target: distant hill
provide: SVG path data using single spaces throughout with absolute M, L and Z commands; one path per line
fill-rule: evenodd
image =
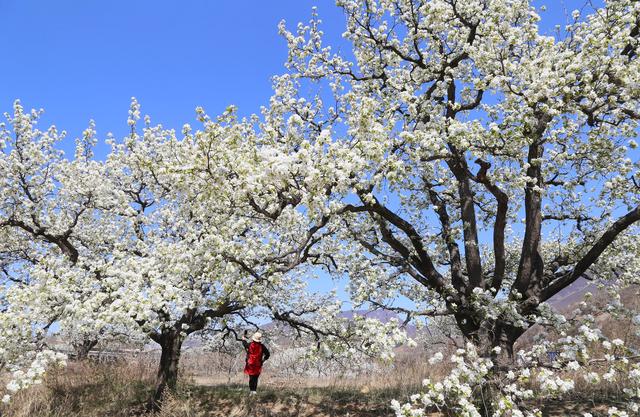
M 548 303 L 558 311 L 564 311 L 569 308 L 582 301 L 583 301 L 585 294 L 589 292 L 595 294 L 601 291 L 594 282 L 581 277 L 569 286 L 565 288 L 549 299 Z

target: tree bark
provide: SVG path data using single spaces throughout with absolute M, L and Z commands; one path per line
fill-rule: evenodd
M 514 352 L 514 346 L 516 342 L 527 329 L 515 326 L 508 322 L 501 319 L 497 319 L 483 322 L 479 325 L 479 329 L 468 338 L 476 347 L 480 356 L 491 358 L 495 366 L 501 366 L 505 365 L 508 367 L 512 365 L 515 359 Z M 498 352 L 494 351 L 495 348 L 500 348 Z
M 76 360 L 81 361 L 87 359 L 89 353 L 97 344 L 99 340 L 91 339 L 86 339 L 81 342 L 73 344 L 74 351 Z
M 493 348 L 498 347 L 500 348 L 500 353 L 492 352 L 494 362 L 499 370 L 509 369 L 513 364 L 515 360 L 514 351 L 514 344 L 525 331 L 525 329 L 514 326 L 510 324 L 497 322 L 493 334 L 492 342 Z
M 512 369 L 516 360 L 514 353 L 514 345 L 518 338 L 524 333 L 525 329 L 514 326 L 498 319 L 492 322 L 485 322 L 472 340 L 478 350 L 478 354 L 482 357 L 491 359 L 493 364 L 490 370 L 490 375 L 480 388 L 480 391 L 475 393 L 474 400 L 482 417 L 489 417 L 495 415 L 497 400 L 501 395 L 499 387 L 499 381 L 503 381 L 508 371 Z
M 149 402 L 149 408 L 153 410 L 158 410 L 162 402 L 163 398 L 167 391 L 174 391 L 177 383 L 179 362 L 181 351 L 181 347 L 184 340 L 184 336 L 180 335 L 179 331 L 172 329 L 160 335 L 158 342 L 161 347 L 161 356 L 156 378 L 154 393 Z

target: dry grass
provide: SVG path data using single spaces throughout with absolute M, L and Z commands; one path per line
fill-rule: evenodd
M 193 378 L 183 378 L 177 392 L 167 395 L 162 411 L 152 417 L 229 417 L 250 416 L 277 417 L 293 416 L 304 417 L 327 417 L 331 416 L 370 417 L 389 415 L 389 403 L 392 398 L 405 397 L 417 389 L 417 384 L 399 383 L 399 377 L 386 381 L 372 376 L 359 379 L 336 379 L 286 381 L 285 387 L 282 380 L 266 373 L 260 385 L 259 396 L 249 397 L 242 375 L 233 376 L 243 384 L 222 382 L 212 378 L 206 381 L 197 381 Z M 135 362 L 109 365 L 85 362 L 71 364 L 68 368 L 53 372 L 47 376 L 44 384 L 18 394 L 9 406 L 0 406 L 0 415 L 10 417 L 96 417 L 153 416 L 144 413 L 144 405 L 151 392 L 153 374 L 145 363 Z M 391 387 L 390 381 L 399 385 Z
M 144 406 L 152 391 L 154 370 L 153 361 L 141 359 L 114 364 L 101 364 L 89 362 L 73 363 L 67 368 L 52 372 L 46 378 L 44 384 L 18 394 L 9 406 L 0 406 L 0 417 L 116 417 L 135 416 L 158 417 L 291 417 L 343 417 L 371 417 L 392 415 L 389 404 L 392 399 L 407 400 L 410 395 L 420 390 L 420 381 L 426 377 L 438 379 L 448 372 L 448 361 L 434 366 L 426 365 L 425 359 L 414 356 L 400 356 L 394 364 L 377 373 L 372 371 L 341 377 L 288 377 L 268 369 L 261 378 L 258 397 L 248 397 L 245 376 L 238 372 L 226 373 L 205 368 L 196 373 L 189 361 L 207 362 L 201 358 L 186 359 L 182 378 L 177 391 L 166 396 L 162 412 L 145 415 Z M 581 395 L 560 401 L 547 401 L 534 405 L 543 409 L 545 416 L 578 416 L 585 412 L 605 416 L 607 407 L 602 405 L 604 398 L 615 404 L 617 390 L 612 387 L 597 392 L 580 383 L 577 392 Z
M 10 405 L 1 409 L 0 414 L 13 417 L 59 417 L 76 416 L 99 417 L 106 416 L 130 416 L 133 408 L 139 406 L 149 394 L 152 383 L 151 375 L 135 363 L 124 366 L 110 366 L 100 365 L 89 362 L 72 363 L 65 369 L 53 371 L 48 374 L 43 384 L 17 394 Z

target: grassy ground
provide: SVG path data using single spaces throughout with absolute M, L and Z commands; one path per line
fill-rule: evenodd
M 389 405 L 392 399 L 407 400 L 409 394 L 417 391 L 417 387 L 380 384 L 377 388 L 371 384 L 349 385 L 344 382 L 312 386 L 289 381 L 284 385 L 282 380 L 265 378 L 256 397 L 249 397 L 244 384 L 186 379 L 182 381 L 177 391 L 166 398 L 161 412 L 154 414 L 145 414 L 144 405 L 151 393 L 152 375 L 147 368 L 130 364 L 124 365 L 98 365 L 88 362 L 73 364 L 68 368 L 49 374 L 43 384 L 18 394 L 10 405 L 0 405 L 0 417 L 122 417 L 131 416 L 164 417 L 363 417 L 391 416 Z M 590 412 L 595 416 L 607 416 L 606 407 L 598 401 L 584 399 L 568 401 L 549 401 L 536 405 L 543 410 L 543 416 L 582 416 L 584 412 Z
M 168 408 L 162 411 L 161 415 L 190 416 L 224 416 L 233 417 L 248 416 L 273 417 L 295 416 L 302 417 L 349 416 L 353 417 L 378 416 L 386 416 L 390 415 L 389 404 L 384 393 L 373 392 L 368 394 L 363 394 L 352 391 L 330 390 L 326 388 L 303 388 L 299 389 L 264 387 L 256 397 L 248 397 L 245 386 L 220 386 L 218 387 L 192 387 L 188 389 L 189 400 L 185 402 L 184 397 L 168 399 Z
M 396 390 L 384 390 L 378 389 L 366 390 L 342 387 L 280 387 L 271 382 L 263 383 L 257 396 L 249 397 L 245 384 L 197 385 L 192 379 L 181 382 L 177 392 L 166 397 L 162 411 L 152 417 L 237 417 L 244 416 L 267 417 L 327 417 L 332 416 L 366 417 L 386 416 L 390 415 L 389 402 L 401 393 Z M 144 404 L 151 394 L 152 378 L 147 372 L 134 366 L 100 366 L 87 363 L 73 365 L 69 368 L 50 374 L 43 384 L 18 394 L 9 406 L 0 406 L 0 415 L 10 417 L 98 417 L 153 416 L 144 412 Z

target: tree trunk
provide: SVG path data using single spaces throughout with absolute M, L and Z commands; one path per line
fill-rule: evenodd
M 508 324 L 498 322 L 495 326 L 491 343 L 494 349 L 496 347 L 500 348 L 500 353 L 492 352 L 492 356 L 495 364 L 501 370 L 510 368 L 515 363 L 514 349 L 514 345 L 520 336 L 524 333 L 526 329 L 521 328 Z
M 498 403 L 494 400 L 501 395 L 500 391 L 496 385 L 490 381 L 502 381 L 508 371 L 512 369 L 515 363 L 514 349 L 514 345 L 518 338 L 524 333 L 525 329 L 519 328 L 499 320 L 490 324 L 487 322 L 477 334 L 477 336 L 473 342 L 478 350 L 479 355 L 483 357 L 490 358 L 493 364 L 490 372 L 491 376 L 486 384 L 483 385 L 475 401 L 479 406 L 480 414 L 484 417 L 488 417 L 494 415 L 495 411 L 494 406 Z
M 94 339 L 86 339 L 81 342 L 73 344 L 74 353 L 75 355 L 75 359 L 79 361 L 85 360 L 88 356 L 89 352 L 97 345 L 98 341 Z
M 179 361 L 181 352 L 181 348 L 184 338 L 178 331 L 172 329 L 161 335 L 158 342 L 161 347 L 161 356 L 157 374 L 154 393 L 149 403 L 149 408 L 153 410 L 159 409 L 163 398 L 167 390 L 174 391 L 176 387 L 177 382 Z

